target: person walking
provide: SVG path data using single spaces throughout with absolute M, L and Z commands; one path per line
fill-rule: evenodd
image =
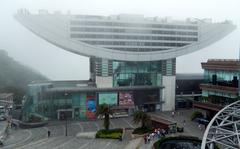
M 47 131 L 48 138 L 49 138 L 51 134 L 50 130 Z
M 176 112 L 172 111 L 172 118 L 174 118 L 175 113 Z
M 151 138 L 149 133 L 147 137 L 147 142 L 150 143 Z
M 147 143 L 147 135 L 145 133 L 144 137 L 144 141 L 146 145 Z
M 160 129 L 158 129 L 157 132 L 157 137 L 159 140 L 161 136 L 160 132 Z
M 198 126 L 200 130 L 202 129 L 201 126 L 201 124 L 198 125 Z

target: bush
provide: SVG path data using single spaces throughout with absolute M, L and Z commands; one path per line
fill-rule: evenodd
M 113 139 L 121 139 L 122 137 L 123 130 L 121 129 L 112 129 L 108 130 L 102 129 L 104 130 L 99 130 L 96 134 L 96 138 L 100 138 Z
M 139 127 L 135 129 L 134 129 L 132 133 L 133 134 L 139 134 L 139 135 L 152 132 L 154 130 L 151 128 L 143 127 Z
M 204 117 L 202 113 L 198 111 L 194 111 L 191 116 L 190 118 L 192 121 L 197 118 L 203 118 Z

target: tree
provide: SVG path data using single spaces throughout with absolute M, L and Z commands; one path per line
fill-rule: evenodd
M 141 123 L 141 128 L 146 128 L 150 127 L 151 123 L 151 119 L 150 114 L 149 116 L 146 112 L 142 111 L 136 111 L 135 113 L 134 111 L 133 117 L 133 121 L 136 125 L 137 124 Z
M 104 118 L 104 125 L 103 123 L 105 130 L 109 130 L 110 120 L 109 114 L 110 115 L 112 115 L 113 111 L 110 109 L 109 105 L 105 104 L 101 104 L 103 105 L 100 105 L 97 107 L 96 116 L 103 116 Z

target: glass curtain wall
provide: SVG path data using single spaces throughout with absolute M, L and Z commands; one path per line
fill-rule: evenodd
M 162 84 L 161 82 L 162 70 L 162 61 L 158 61 L 140 62 L 128 62 L 118 61 L 114 61 L 113 64 L 113 86 L 128 86 L 147 85 L 158 86 Z
M 73 103 L 72 96 L 71 94 L 59 93 L 53 93 L 51 94 L 45 95 L 44 98 L 40 99 L 38 103 L 37 110 L 36 108 L 37 113 L 41 114 L 42 115 L 47 117 L 56 119 L 57 117 L 57 110 L 62 109 L 71 109 L 73 107 Z
M 212 77 L 213 75 L 217 75 L 217 81 L 232 81 L 234 76 L 238 77 L 239 76 L 237 71 L 228 71 L 220 70 L 222 71 L 216 70 L 205 70 L 204 73 L 204 77 L 205 83 L 207 83 L 212 81 Z

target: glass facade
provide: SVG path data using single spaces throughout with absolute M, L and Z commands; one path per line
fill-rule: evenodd
M 86 15 L 76 19 L 76 18 L 71 19 L 69 23 L 69 31 L 70 33 L 69 37 L 74 40 L 101 47 L 114 50 L 126 51 L 137 52 L 142 52 L 157 51 L 168 50 L 172 48 L 181 47 L 186 46 L 194 42 L 198 42 L 198 25 L 190 22 L 174 23 L 174 24 L 167 22 L 152 21 L 142 18 L 143 20 L 139 22 L 133 21 L 133 19 L 122 20 L 121 16 L 117 17 L 112 20 L 107 17 L 100 16 L 94 17 Z
M 112 26 L 129 27 L 139 27 L 156 28 L 160 28 L 171 29 L 175 29 L 192 30 L 197 30 L 198 28 L 197 26 L 193 24 L 191 25 L 178 25 L 162 24 L 153 24 L 139 23 L 127 22 L 129 23 L 121 22 L 113 22 L 107 21 L 109 22 L 100 21 L 102 22 L 96 21 L 79 21 L 75 20 L 70 22 L 71 25 L 79 25 L 96 26 Z M 84 18 L 90 18 L 90 16 L 85 16 L 87 17 L 81 17 Z M 96 19 L 102 19 L 102 17 L 97 17 L 99 18 L 93 18 Z
M 160 34 L 177 35 L 190 35 L 197 36 L 198 34 L 198 32 L 196 31 L 172 31 L 156 30 L 151 30 L 135 29 L 115 29 L 103 28 L 99 28 L 93 27 L 95 28 L 81 27 L 71 27 L 70 30 L 71 32 L 75 31 L 88 32 L 105 32 L 122 33 L 128 33 L 145 34 Z
M 57 119 L 58 117 L 58 111 L 60 110 L 71 109 L 72 111 L 72 117 L 75 119 L 86 119 L 87 117 L 87 97 L 91 96 L 91 97 L 95 98 L 95 93 L 71 93 L 59 92 L 47 93 L 41 92 L 42 97 L 37 96 L 28 96 L 27 102 L 28 102 L 27 106 L 23 106 L 29 109 L 27 110 L 28 109 L 23 110 L 25 111 L 25 115 L 28 117 L 26 113 L 36 113 L 48 118 L 53 119 Z M 32 99 L 35 99 L 33 98 L 37 98 L 37 100 L 35 104 L 33 104 Z
M 216 70 L 206 70 L 208 69 L 204 70 L 204 79 L 206 83 L 211 82 L 212 80 L 212 76 L 215 75 L 217 76 L 217 81 L 232 81 L 234 77 L 238 77 L 236 78 L 239 79 L 239 75 L 237 74 L 240 74 L 236 71 L 232 71 Z
M 111 35 L 103 34 L 83 34 L 75 33 L 71 33 L 71 38 L 77 38 L 82 39 L 82 38 L 99 39 L 97 38 L 106 39 L 124 39 L 141 40 L 158 40 L 175 41 L 197 41 L 197 37 L 181 37 L 183 36 L 177 37 L 162 36 L 145 35 L 119 35 L 109 34 Z
M 225 61 L 221 60 L 217 61 L 208 61 L 206 64 L 202 65 L 204 69 L 205 67 L 208 68 L 204 70 L 204 84 L 201 85 L 202 91 L 203 102 L 208 102 L 222 106 L 228 105 L 229 104 L 237 100 L 238 100 L 239 96 L 238 92 L 239 72 L 238 70 L 229 70 L 229 68 L 231 68 L 235 65 L 230 65 L 229 63 L 233 62 L 231 61 Z M 209 68 L 207 67 L 211 67 L 211 69 Z M 227 67 L 226 68 L 226 69 L 223 68 Z M 218 69 L 221 68 L 223 69 Z
M 104 103 L 106 103 L 114 107 L 119 107 L 124 106 L 119 110 L 124 110 L 128 111 L 128 109 L 133 109 L 135 106 L 140 108 L 144 108 L 148 111 L 155 111 L 155 104 L 159 103 L 160 93 L 158 87 L 147 89 L 143 88 L 138 90 L 121 91 L 115 90 L 117 91 L 110 91 L 106 92 L 100 91 L 79 91 L 67 90 L 69 91 L 63 90 L 54 90 L 55 86 L 42 86 L 42 84 L 38 84 L 29 87 L 29 91 L 27 97 L 27 99 L 24 104 L 23 109 L 23 121 L 28 121 L 32 114 L 37 115 L 44 118 L 55 119 L 64 119 L 64 112 L 69 119 L 81 120 L 88 119 L 94 119 L 96 118 L 95 114 L 97 105 Z M 121 98 L 121 103 L 118 96 L 123 94 L 125 99 Z M 132 100 L 129 105 L 129 99 Z M 117 111 L 118 108 L 114 110 Z
M 117 61 L 113 61 L 113 86 L 133 86 L 142 85 L 157 86 L 161 86 L 162 84 L 162 76 L 165 75 L 175 75 L 175 59 L 169 59 L 171 60 L 158 61 L 138 62 L 129 62 Z

